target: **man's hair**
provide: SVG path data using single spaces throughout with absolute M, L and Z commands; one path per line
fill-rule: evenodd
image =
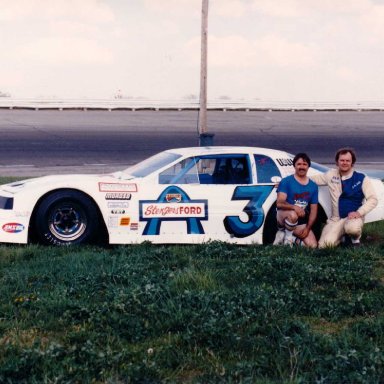
M 293 164 L 295 167 L 296 162 L 300 159 L 304 160 L 309 166 L 311 165 L 311 161 L 309 157 L 306 153 L 299 153 L 297 154 L 296 154 L 293 160 Z
M 342 148 L 337 151 L 335 157 L 335 161 L 338 162 L 340 155 L 344 155 L 348 153 L 350 153 L 352 157 L 352 165 L 355 164 L 356 160 L 356 155 L 354 149 L 346 147 L 347 148 Z

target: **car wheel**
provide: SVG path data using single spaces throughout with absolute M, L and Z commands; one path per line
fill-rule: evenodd
M 276 203 L 274 203 L 270 209 L 267 215 L 264 223 L 263 236 L 263 244 L 266 245 L 271 244 L 274 242 L 277 230 L 276 209 Z
M 327 216 L 323 208 L 319 203 L 318 208 L 318 212 L 316 221 L 313 227 L 312 226 L 312 231 L 313 231 L 317 240 L 319 240 L 322 230 L 323 227 L 327 220 Z
M 91 242 L 97 233 L 100 220 L 97 207 L 91 199 L 79 191 L 67 190 L 55 192 L 45 197 L 39 205 L 36 212 L 34 226 L 35 233 L 39 241 L 45 244 L 59 245 L 82 244 Z
M 276 203 L 274 203 L 270 209 L 266 217 L 264 225 L 263 236 L 263 245 L 273 244 L 276 234 L 277 230 L 276 207 Z M 326 222 L 327 218 L 326 214 L 322 206 L 320 204 L 318 207 L 318 213 L 316 221 L 312 229 L 318 241 L 320 236 L 322 227 Z

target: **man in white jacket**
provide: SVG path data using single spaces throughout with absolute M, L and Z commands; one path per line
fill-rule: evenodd
M 332 211 L 331 216 L 323 229 L 319 242 L 319 247 L 336 246 L 340 243 L 342 236 L 347 235 L 351 237 L 352 245 L 359 246 L 364 220 L 364 216 L 377 206 L 378 200 L 370 180 L 366 175 L 355 171 L 353 167 L 356 161 L 356 156 L 354 150 L 350 148 L 343 148 L 337 151 L 335 158 L 337 169 L 332 169 L 323 174 L 311 176 L 311 179 L 318 185 L 328 185 L 332 204 Z

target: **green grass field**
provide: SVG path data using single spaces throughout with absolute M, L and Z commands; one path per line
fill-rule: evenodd
M 384 222 L 365 225 L 364 246 L 357 248 L 340 248 L 324 250 L 265 246 L 235 246 L 217 242 L 193 246 L 157 246 L 148 244 L 102 248 L 86 247 L 0 246 L 0 383 L 315 383 L 384 383 Z
M 156 246 L 149 244 L 109 248 L 85 247 L 54 248 L 35 246 L 0 246 L 0 382 L 11 383 L 99 383 L 154 382 L 305 383 L 380 383 L 384 381 L 384 269 L 383 258 L 384 242 L 382 237 L 373 245 L 366 245 L 358 249 L 311 250 L 296 248 L 252 246 L 238 247 L 216 242 L 195 246 Z

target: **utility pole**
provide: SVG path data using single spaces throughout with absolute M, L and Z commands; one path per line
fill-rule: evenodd
M 213 145 L 213 138 L 214 134 L 208 133 L 207 122 L 207 50 L 208 20 L 208 0 L 202 0 L 202 10 L 201 33 L 201 56 L 200 79 L 200 100 L 199 123 L 199 146 L 208 146 Z

